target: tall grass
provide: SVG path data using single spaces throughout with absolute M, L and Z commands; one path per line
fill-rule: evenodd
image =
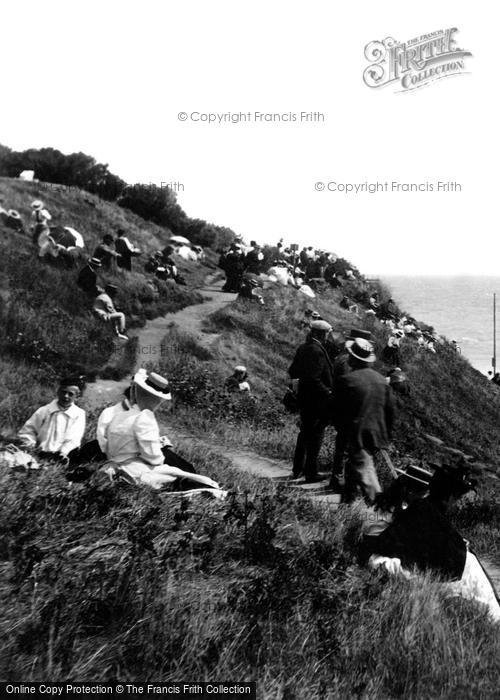
M 6 612 L 0 628 L 2 643 L 1 676 L 8 681 L 113 680 L 237 679 L 258 681 L 260 698 L 382 697 L 496 697 L 499 668 L 500 637 L 481 609 L 466 601 L 446 600 L 434 581 L 400 582 L 356 568 L 353 557 L 357 528 L 364 511 L 330 512 L 279 487 L 237 473 L 216 453 L 192 449 L 186 456 L 233 491 L 226 503 L 208 501 L 180 502 L 177 497 L 144 491 L 112 488 L 103 483 L 69 488 L 55 471 L 28 476 L 2 476 L 0 528 L 3 542 L 1 576 Z

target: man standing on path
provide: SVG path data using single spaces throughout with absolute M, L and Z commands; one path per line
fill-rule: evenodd
M 358 337 L 372 342 L 372 333 L 363 329 L 350 329 L 350 334 L 346 338 L 343 349 L 333 362 L 333 375 L 334 391 L 340 379 L 344 376 L 352 371 L 351 365 L 348 358 L 350 358 L 349 349 Z M 334 455 L 332 466 L 332 471 L 330 483 L 330 488 L 336 490 L 340 488 L 340 484 L 339 477 L 343 477 L 343 464 L 344 456 L 347 445 L 347 435 L 338 427 L 336 437 Z
M 300 413 L 300 428 L 295 451 L 292 475 L 296 478 L 303 473 L 307 484 L 322 480 L 317 474 L 317 460 L 321 447 L 325 428 L 329 421 L 328 417 L 331 410 L 333 379 L 332 365 L 325 346 L 328 337 L 332 330 L 330 324 L 323 320 L 311 321 L 311 329 L 306 342 L 298 348 L 294 359 L 289 369 L 291 380 L 298 380 L 298 401 Z
M 350 502 L 355 499 L 358 485 L 367 500 L 373 502 L 377 493 L 381 491 L 374 463 L 374 456 L 377 451 L 386 447 L 390 439 L 393 422 L 393 405 L 390 387 L 382 376 L 371 367 L 376 358 L 372 344 L 367 339 L 357 338 L 348 349 L 349 361 L 352 371 L 340 378 L 336 384 L 334 403 L 334 422 L 337 430 L 345 435 L 348 456 L 345 473 L 345 485 L 344 502 Z

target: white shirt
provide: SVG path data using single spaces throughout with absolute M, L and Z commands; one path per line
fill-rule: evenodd
M 130 405 L 125 397 L 122 401 L 103 410 L 99 416 L 96 431 L 96 438 L 103 453 L 107 454 L 107 432 L 110 424 L 114 417 L 120 413 L 130 410 Z
M 32 212 L 32 218 L 34 219 L 35 223 L 42 223 L 48 221 L 50 221 L 52 218 L 50 214 L 47 209 L 38 209 L 33 211 Z
M 60 408 L 56 399 L 52 402 L 39 408 L 28 420 L 19 431 L 18 436 L 28 446 L 36 446 L 47 452 L 59 452 L 65 456 L 72 450 L 80 446 L 85 430 L 85 411 L 74 404 L 64 410 Z
M 141 410 L 135 405 L 129 410 L 116 413 L 107 427 L 107 447 L 106 454 L 109 459 L 120 464 L 130 461 L 142 461 L 151 466 L 156 466 L 164 463 L 164 457 L 162 451 L 158 424 L 154 413 L 148 409 Z
M 138 252 L 138 249 L 133 245 L 132 244 L 127 237 L 123 236 L 121 236 L 116 240 L 120 240 L 124 242 L 130 252 Z
M 110 296 L 104 292 L 96 297 L 94 304 L 94 311 L 101 315 L 105 316 L 107 320 L 109 314 L 116 312 L 113 302 Z

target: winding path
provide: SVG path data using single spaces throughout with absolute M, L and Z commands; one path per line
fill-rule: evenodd
M 173 324 L 195 337 L 199 345 L 209 348 L 219 335 L 204 332 L 202 328 L 204 319 L 235 300 L 236 294 L 222 292 L 222 281 L 216 281 L 216 275 L 210 275 L 200 293 L 204 299 L 203 303 L 193 305 L 147 322 L 145 326 L 134 333 L 138 339 L 138 349 L 136 363 L 136 370 L 143 360 L 150 361 L 154 356 L 153 349 L 160 355 L 163 339 Z M 290 466 L 287 462 L 262 456 L 249 450 L 240 450 L 211 442 L 209 443 L 185 430 L 173 429 L 169 427 L 168 434 L 176 444 L 191 443 L 217 450 L 232 462 L 235 468 L 258 477 L 271 479 L 288 483 L 290 487 L 306 493 L 329 507 L 336 509 L 340 501 L 340 495 L 324 491 L 327 481 L 309 485 L 290 479 Z M 88 386 L 85 396 L 84 407 L 98 409 L 117 401 L 129 383 L 129 378 L 119 381 L 107 380 L 98 378 L 96 382 Z M 480 558 L 497 591 L 500 591 L 500 568 L 491 560 Z
M 188 306 L 175 313 L 170 313 L 147 322 L 143 328 L 129 334 L 138 338 L 135 370 L 144 362 L 150 362 L 161 355 L 163 341 L 169 329 L 175 324 L 183 331 L 193 336 L 201 347 L 209 348 L 219 335 L 205 332 L 202 328 L 204 319 L 236 299 L 236 294 L 222 292 L 223 281 L 217 281 L 217 275 L 210 275 L 207 279 L 204 287 L 198 290 L 204 299 L 203 303 Z M 336 507 L 340 500 L 340 495 L 323 492 L 328 479 L 317 484 L 307 485 L 296 480 L 290 480 L 290 466 L 287 462 L 262 456 L 249 450 L 240 450 L 206 441 L 186 431 L 169 427 L 168 434 L 175 444 L 191 443 L 217 450 L 230 460 L 237 469 L 262 478 L 270 478 L 277 481 L 289 482 L 290 487 L 304 491 L 327 504 Z M 96 382 L 88 385 L 85 394 L 83 406 L 88 410 L 97 410 L 118 401 L 124 390 L 130 383 L 129 377 L 119 381 L 97 378 Z

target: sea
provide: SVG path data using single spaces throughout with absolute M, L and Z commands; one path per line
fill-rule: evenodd
M 477 370 L 485 374 L 492 369 L 493 343 L 493 294 L 497 293 L 497 330 L 500 325 L 500 276 L 404 276 L 381 275 L 377 276 L 388 286 L 401 309 L 406 311 L 416 319 L 433 326 L 438 333 L 445 336 L 450 340 L 456 340 L 463 354 Z M 500 345 L 497 344 L 497 371 L 500 371 Z

